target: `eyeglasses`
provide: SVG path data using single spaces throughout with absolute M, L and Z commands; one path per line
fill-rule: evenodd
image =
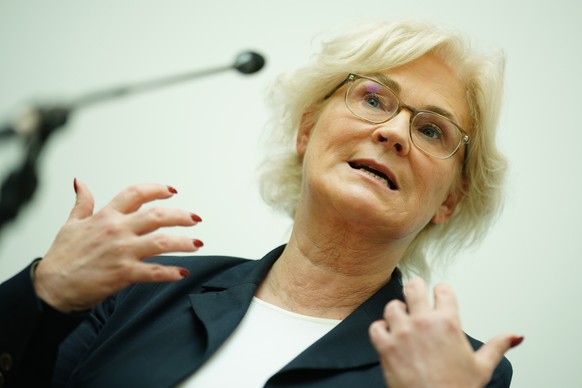
M 345 96 L 345 103 L 348 110 L 356 116 L 370 123 L 377 124 L 386 122 L 398 115 L 403 108 L 409 110 L 412 114 L 409 125 L 409 133 L 412 143 L 423 152 L 435 158 L 446 159 L 454 155 L 465 144 L 467 148 L 465 158 L 468 154 L 469 134 L 448 118 L 438 113 L 430 111 L 418 110 L 401 102 L 394 91 L 387 86 L 372 78 L 355 74 L 349 74 L 347 78 L 325 97 L 327 99 L 346 83 L 349 84 Z

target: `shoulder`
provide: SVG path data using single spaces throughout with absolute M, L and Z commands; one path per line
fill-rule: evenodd
M 491 381 L 487 384 L 486 388 L 504 388 L 509 387 L 512 379 L 513 371 L 512 366 L 509 360 L 504 356 L 497 366 L 493 374 Z M 474 350 L 479 349 L 483 344 L 482 342 L 468 335 L 466 335 L 470 343 Z

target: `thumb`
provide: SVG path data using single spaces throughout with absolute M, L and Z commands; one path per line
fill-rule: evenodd
M 495 337 L 478 349 L 476 353 L 476 357 L 478 362 L 486 372 L 491 373 L 499 363 L 506 352 L 510 349 L 520 344 L 524 338 L 523 336 L 517 336 L 513 334 L 503 334 Z
M 94 198 L 91 192 L 87 186 L 76 178 L 74 180 L 74 187 L 76 194 L 76 201 L 74 206 L 70 214 L 69 219 L 83 219 L 88 217 L 92 215 L 94 210 Z

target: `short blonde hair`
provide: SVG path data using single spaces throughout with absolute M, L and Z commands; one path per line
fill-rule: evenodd
M 279 77 L 269 98 L 276 111 L 271 124 L 267 157 L 261 166 L 261 193 L 267 204 L 293 217 L 300 194 L 302 181 L 302 161 L 295 149 L 295 139 L 304 111 L 318 112 L 326 95 L 350 73 L 371 73 L 383 71 L 408 63 L 428 53 L 436 54 L 455 71 L 465 86 L 467 100 L 470 111 L 471 126 L 467 129 L 471 137 L 468 159 L 463 169 L 462 198 L 449 222 L 438 225 L 430 223 L 417 235 L 399 262 L 399 266 L 405 275 L 417 274 L 428 278 L 430 273 L 427 257 L 430 251 L 433 258 L 430 265 L 443 264 L 459 250 L 481 240 L 502 206 L 502 186 L 506 169 L 506 161 L 496 147 L 495 133 L 499 115 L 503 89 L 504 56 L 501 52 L 486 54 L 475 51 L 465 36 L 453 30 L 418 21 L 405 21 L 394 23 L 376 22 L 350 31 L 332 40 L 325 42 L 313 65 Z

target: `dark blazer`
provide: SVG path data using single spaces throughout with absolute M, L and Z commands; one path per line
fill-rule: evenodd
M 11 352 L 15 361 L 12 370 L 8 372 L 11 386 L 47 386 L 54 364 L 53 386 L 112 387 L 166 387 L 178 384 L 198 369 L 220 346 L 234 330 L 245 314 L 259 284 L 284 248 L 280 246 L 258 261 L 231 257 L 214 256 L 198 257 L 165 257 L 160 260 L 189 268 L 191 276 L 179 282 L 140 284 L 129 287 L 98 306 L 85 318 L 65 316 L 34 300 L 32 305 L 17 308 L 12 327 L 2 319 L 1 324 L 0 352 Z M 396 270 L 389 282 L 330 332 L 308 348 L 268 380 L 266 387 L 385 387 L 377 354 L 368 337 L 368 325 L 381 317 L 385 304 L 392 299 L 403 299 L 400 271 Z M 497 368 L 489 387 L 509 387 L 513 369 L 505 357 Z M 79 325 L 63 343 L 56 358 L 57 344 L 77 323 Z M 475 349 L 482 344 L 468 336 Z M 0 288 L 0 300 L 5 296 L 3 284 Z M 13 339 L 8 338 L 4 329 L 12 331 Z M 0 313 L 5 314 L 4 303 L 0 302 Z

